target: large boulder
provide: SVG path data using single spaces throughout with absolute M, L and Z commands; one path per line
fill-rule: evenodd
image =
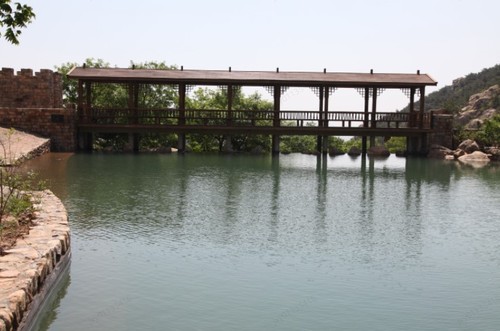
M 491 161 L 487 154 L 480 151 L 474 151 L 474 152 L 470 154 L 466 154 L 458 158 L 458 161 L 468 164 L 475 163 L 479 163 L 486 164 Z
M 388 149 L 384 146 L 372 146 L 374 147 L 370 147 L 367 152 L 368 155 L 374 157 L 386 157 L 390 156 L 390 153 Z
M 459 144 L 458 149 L 465 151 L 465 153 L 469 154 L 480 150 L 480 147 L 474 140 L 468 139 Z
M 439 145 L 434 144 L 430 146 L 430 148 L 429 152 L 427 156 L 428 158 L 441 159 L 446 159 L 446 156 L 451 155 L 453 155 L 453 151 L 450 149 L 446 147 Z
M 490 155 L 490 159 L 493 161 L 500 161 L 500 148 L 498 147 L 490 147 L 486 149 L 486 152 Z
M 466 154 L 467 153 L 463 150 L 458 148 L 454 151 L 453 152 L 454 159 L 457 159 L 462 156 Z

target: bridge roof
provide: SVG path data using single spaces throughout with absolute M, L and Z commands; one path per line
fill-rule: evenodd
M 427 74 L 416 73 L 412 74 L 394 73 L 353 73 L 331 72 L 302 72 L 278 71 L 244 71 L 200 70 L 169 70 L 106 68 L 93 68 L 75 67 L 68 74 L 69 78 L 85 81 L 97 82 L 140 83 L 179 84 L 183 83 L 193 85 L 225 85 L 230 84 L 246 86 L 271 86 L 275 85 L 286 86 L 296 86 L 309 87 L 316 86 L 349 87 L 353 88 L 362 87 L 398 88 L 409 87 L 420 87 L 438 84 Z

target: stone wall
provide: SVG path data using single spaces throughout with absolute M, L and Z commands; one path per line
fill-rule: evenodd
M 15 74 L 13 69 L 9 68 L 3 68 L 0 72 L 0 106 L 12 108 L 62 108 L 63 104 L 62 97 L 62 79 L 60 73 L 55 73 L 51 70 L 43 69 L 33 74 L 33 69 L 22 69 Z
M 62 79 L 61 75 L 45 68 L 34 74 L 32 69 L 22 69 L 16 73 L 10 68 L 3 68 L 0 72 L 0 126 L 7 128 L 13 128 L 51 139 L 51 151 L 75 151 L 76 145 L 75 109 L 63 109 L 62 88 Z
M 70 232 L 67 213 L 62 203 L 57 197 L 47 190 L 38 194 L 39 204 L 39 210 L 34 221 L 35 225 L 26 236 L 11 249 L 7 250 L 7 255 L 0 257 L 0 331 L 23 330 L 35 316 L 51 288 L 57 282 L 57 278 L 68 265 L 71 253 L 70 246 Z
M 23 131 L 50 138 L 51 142 L 51 151 L 65 152 L 74 151 L 76 147 L 76 141 L 75 110 L 63 108 L 0 108 L 0 126 L 7 128 L 12 128 Z
M 435 131 L 428 136 L 428 145 L 439 145 L 444 146 L 451 149 L 453 148 L 453 115 L 449 114 L 436 114 L 432 113 L 432 127 Z

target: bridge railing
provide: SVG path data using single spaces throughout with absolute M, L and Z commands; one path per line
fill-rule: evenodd
M 174 109 L 129 109 L 93 108 L 88 115 L 80 117 L 81 123 L 105 125 L 178 125 L 201 126 L 259 126 L 272 127 L 275 122 L 282 126 L 294 126 L 299 127 L 308 126 L 339 127 L 394 128 L 419 127 L 420 119 L 419 113 L 405 113 L 383 112 L 371 113 L 348 111 L 338 111 L 326 112 L 298 110 L 281 110 L 278 114 L 271 110 L 238 110 L 188 109 L 184 110 Z M 430 128 L 431 122 L 431 113 L 423 113 L 422 128 Z

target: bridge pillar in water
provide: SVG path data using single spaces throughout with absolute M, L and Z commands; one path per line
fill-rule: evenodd
M 428 146 L 427 141 L 428 139 L 427 134 L 422 134 L 421 136 L 413 137 L 408 137 L 407 140 L 407 153 L 411 155 L 425 155 L 428 151 Z
M 81 150 L 89 152 L 93 151 L 94 134 L 92 133 L 80 133 L 78 136 L 78 140 L 77 145 L 78 143 L 78 149 Z
M 128 136 L 128 141 L 124 148 L 125 151 L 128 152 L 138 152 L 139 150 L 139 144 L 140 138 L 138 134 L 134 133 L 129 133 Z
M 230 135 L 226 135 L 225 137 L 224 135 L 224 140 L 222 148 L 223 152 L 227 152 L 229 153 L 234 151 Z
M 275 155 L 280 153 L 280 136 L 278 135 L 272 135 L 272 154 L 274 154 Z
M 376 144 L 376 140 L 375 138 L 377 137 L 371 136 L 370 139 L 370 148 L 375 146 Z
M 328 136 L 317 136 L 317 144 L 316 148 L 317 152 L 323 154 L 327 154 L 328 152 Z
M 328 153 L 329 145 L 329 141 L 328 136 L 324 136 L 322 137 L 323 141 L 322 148 L 323 148 L 322 152 L 323 154 L 327 154 Z
M 186 149 L 186 135 L 182 133 L 181 133 L 179 134 L 178 135 L 178 141 L 177 148 L 179 153 L 185 153 Z

